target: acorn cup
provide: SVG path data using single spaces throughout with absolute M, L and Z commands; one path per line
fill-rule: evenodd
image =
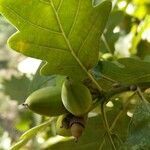
M 78 140 L 82 135 L 83 131 L 84 131 L 87 119 L 87 116 L 82 117 L 78 117 L 71 114 L 66 114 L 68 115 L 62 115 L 58 117 L 58 119 L 56 123 L 56 132 L 58 135 L 65 136 L 73 136 L 75 138 L 75 142 L 79 141 Z
M 86 126 L 87 116 L 81 117 L 79 117 L 73 116 L 71 120 L 70 121 L 70 128 L 72 136 L 75 138 L 75 142 L 77 142 L 80 137 L 81 137 L 83 132 L 84 132 L 85 126 Z

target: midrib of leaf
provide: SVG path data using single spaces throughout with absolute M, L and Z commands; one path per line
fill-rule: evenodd
M 58 24 L 63 36 L 70 51 L 72 55 L 83 70 L 92 81 L 96 86 L 99 91 L 102 92 L 103 90 L 102 89 L 93 76 L 89 73 L 85 67 L 76 55 L 70 43 L 70 42 L 67 37 L 62 26 L 61 21 L 60 23 L 60 18 L 59 17 L 56 9 L 54 5 L 53 0 L 49 0 L 49 2 L 53 10 Z

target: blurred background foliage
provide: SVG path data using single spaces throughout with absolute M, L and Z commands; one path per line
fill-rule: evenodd
M 29 94 L 37 89 L 47 85 L 56 84 L 57 77 L 53 76 L 48 77 L 40 76 L 38 67 L 42 61 L 26 57 L 9 49 L 7 45 L 7 41 L 8 37 L 14 33 L 16 29 L 6 21 L 7 20 L 0 15 L 0 150 L 8 150 L 11 144 L 17 141 L 18 137 L 25 131 L 38 124 L 42 122 L 43 117 L 32 113 L 26 109 L 21 106 L 21 105 Z M 114 8 L 110 16 L 107 26 L 103 35 L 100 40 L 100 59 L 113 61 L 112 60 L 124 57 L 137 57 L 143 60 L 150 61 L 150 0 L 113 0 Z M 119 134 L 122 128 L 126 128 L 131 116 L 132 117 L 135 104 L 135 97 L 131 97 L 131 103 L 126 106 L 126 99 L 131 96 L 131 93 L 123 93 L 112 98 L 112 99 L 108 104 L 108 108 L 107 112 L 110 123 L 112 123 L 117 113 L 121 111 L 124 106 L 125 108 L 122 114 L 125 120 L 119 120 L 119 125 L 114 128 L 114 131 L 125 139 L 127 134 L 127 130 L 122 130 L 123 134 Z M 51 145 L 53 140 L 49 140 L 56 134 L 54 129 L 53 124 L 46 131 L 40 133 L 36 138 L 29 142 L 27 146 L 23 149 L 38 149 L 40 144 L 43 149 L 47 149 Z M 98 136 L 104 133 L 97 127 L 98 121 L 100 122 L 96 117 L 92 117 L 92 119 L 87 127 L 90 131 L 88 131 L 87 135 L 94 135 L 95 142 Z M 61 139 L 61 144 L 52 146 L 52 150 L 55 149 L 59 149 L 63 144 L 64 150 L 69 144 L 65 145 L 65 140 Z M 91 138 L 87 139 L 83 135 L 83 139 L 79 142 L 81 145 L 86 143 L 90 143 Z M 107 146 L 107 141 L 103 145 L 103 149 L 109 149 Z M 96 108 L 91 114 L 91 116 L 95 116 L 95 112 L 98 113 Z M 94 133 L 91 132 L 91 127 L 97 129 Z M 114 135 L 116 139 L 118 137 Z

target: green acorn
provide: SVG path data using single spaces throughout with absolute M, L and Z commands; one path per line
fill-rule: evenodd
M 92 97 L 90 92 L 88 88 L 80 82 L 70 81 L 68 78 L 63 84 L 62 88 L 61 97 L 62 97 L 62 101 L 66 109 L 75 116 L 82 116 L 87 113 L 88 113 L 90 106 L 91 108 L 92 102 Z
M 63 105 L 61 98 L 61 88 L 60 88 L 56 86 L 49 86 L 51 87 L 46 87 L 38 90 L 34 92 L 28 97 L 23 105 L 27 106 L 30 110 L 38 114 L 46 116 L 56 116 L 61 115 L 67 113 L 67 111 Z

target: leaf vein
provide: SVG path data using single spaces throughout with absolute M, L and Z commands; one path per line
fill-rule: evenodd
M 93 30 L 95 25 L 97 22 L 97 20 L 94 24 L 94 21 L 89 31 L 86 36 L 84 41 L 82 42 L 77 54 L 78 57 L 80 53 L 80 52 L 85 44 L 89 36 Z M 100 15 L 102 14 L 98 14 L 96 18 Z
M 68 39 L 67 38 L 62 25 L 59 18 L 58 14 L 55 7 L 54 8 L 53 0 L 49 0 L 51 7 L 52 7 L 56 17 L 57 22 L 61 31 L 64 38 L 68 47 L 71 52 L 75 52 L 74 51 Z
M 36 28 L 42 29 L 55 34 L 59 34 L 60 36 L 61 33 L 50 29 L 48 28 L 43 27 L 34 23 L 30 21 L 25 18 L 24 18 L 20 15 L 14 10 L 7 6 L 2 6 L 9 11 L 13 14 L 14 14 L 19 18 L 24 21 L 28 23 Z
M 64 0 L 60 0 L 60 2 L 58 8 L 56 9 L 58 13 L 60 9 Z
M 44 48 L 47 48 L 53 50 L 59 51 L 63 51 L 67 52 L 69 50 L 60 48 L 46 46 L 45 45 L 41 45 L 33 42 L 28 42 L 28 44 L 33 45 Z
M 77 62 L 81 68 L 85 73 L 93 82 L 97 87 L 100 92 L 102 91 L 102 89 L 98 83 L 95 79 L 88 71 L 86 67 L 85 67 L 77 56 L 72 47 L 70 43 L 70 42 L 66 36 L 66 35 L 62 26 L 57 12 L 55 6 L 54 8 L 53 0 L 49 0 L 50 4 L 51 8 L 52 7 L 56 17 L 58 24 L 63 35 L 66 42 L 66 44 L 67 44 L 71 54 Z
M 69 38 L 74 28 L 78 17 L 81 4 L 81 0 L 78 0 L 78 5 L 76 13 L 74 19 L 73 23 L 70 30 L 68 34 L 68 38 Z

